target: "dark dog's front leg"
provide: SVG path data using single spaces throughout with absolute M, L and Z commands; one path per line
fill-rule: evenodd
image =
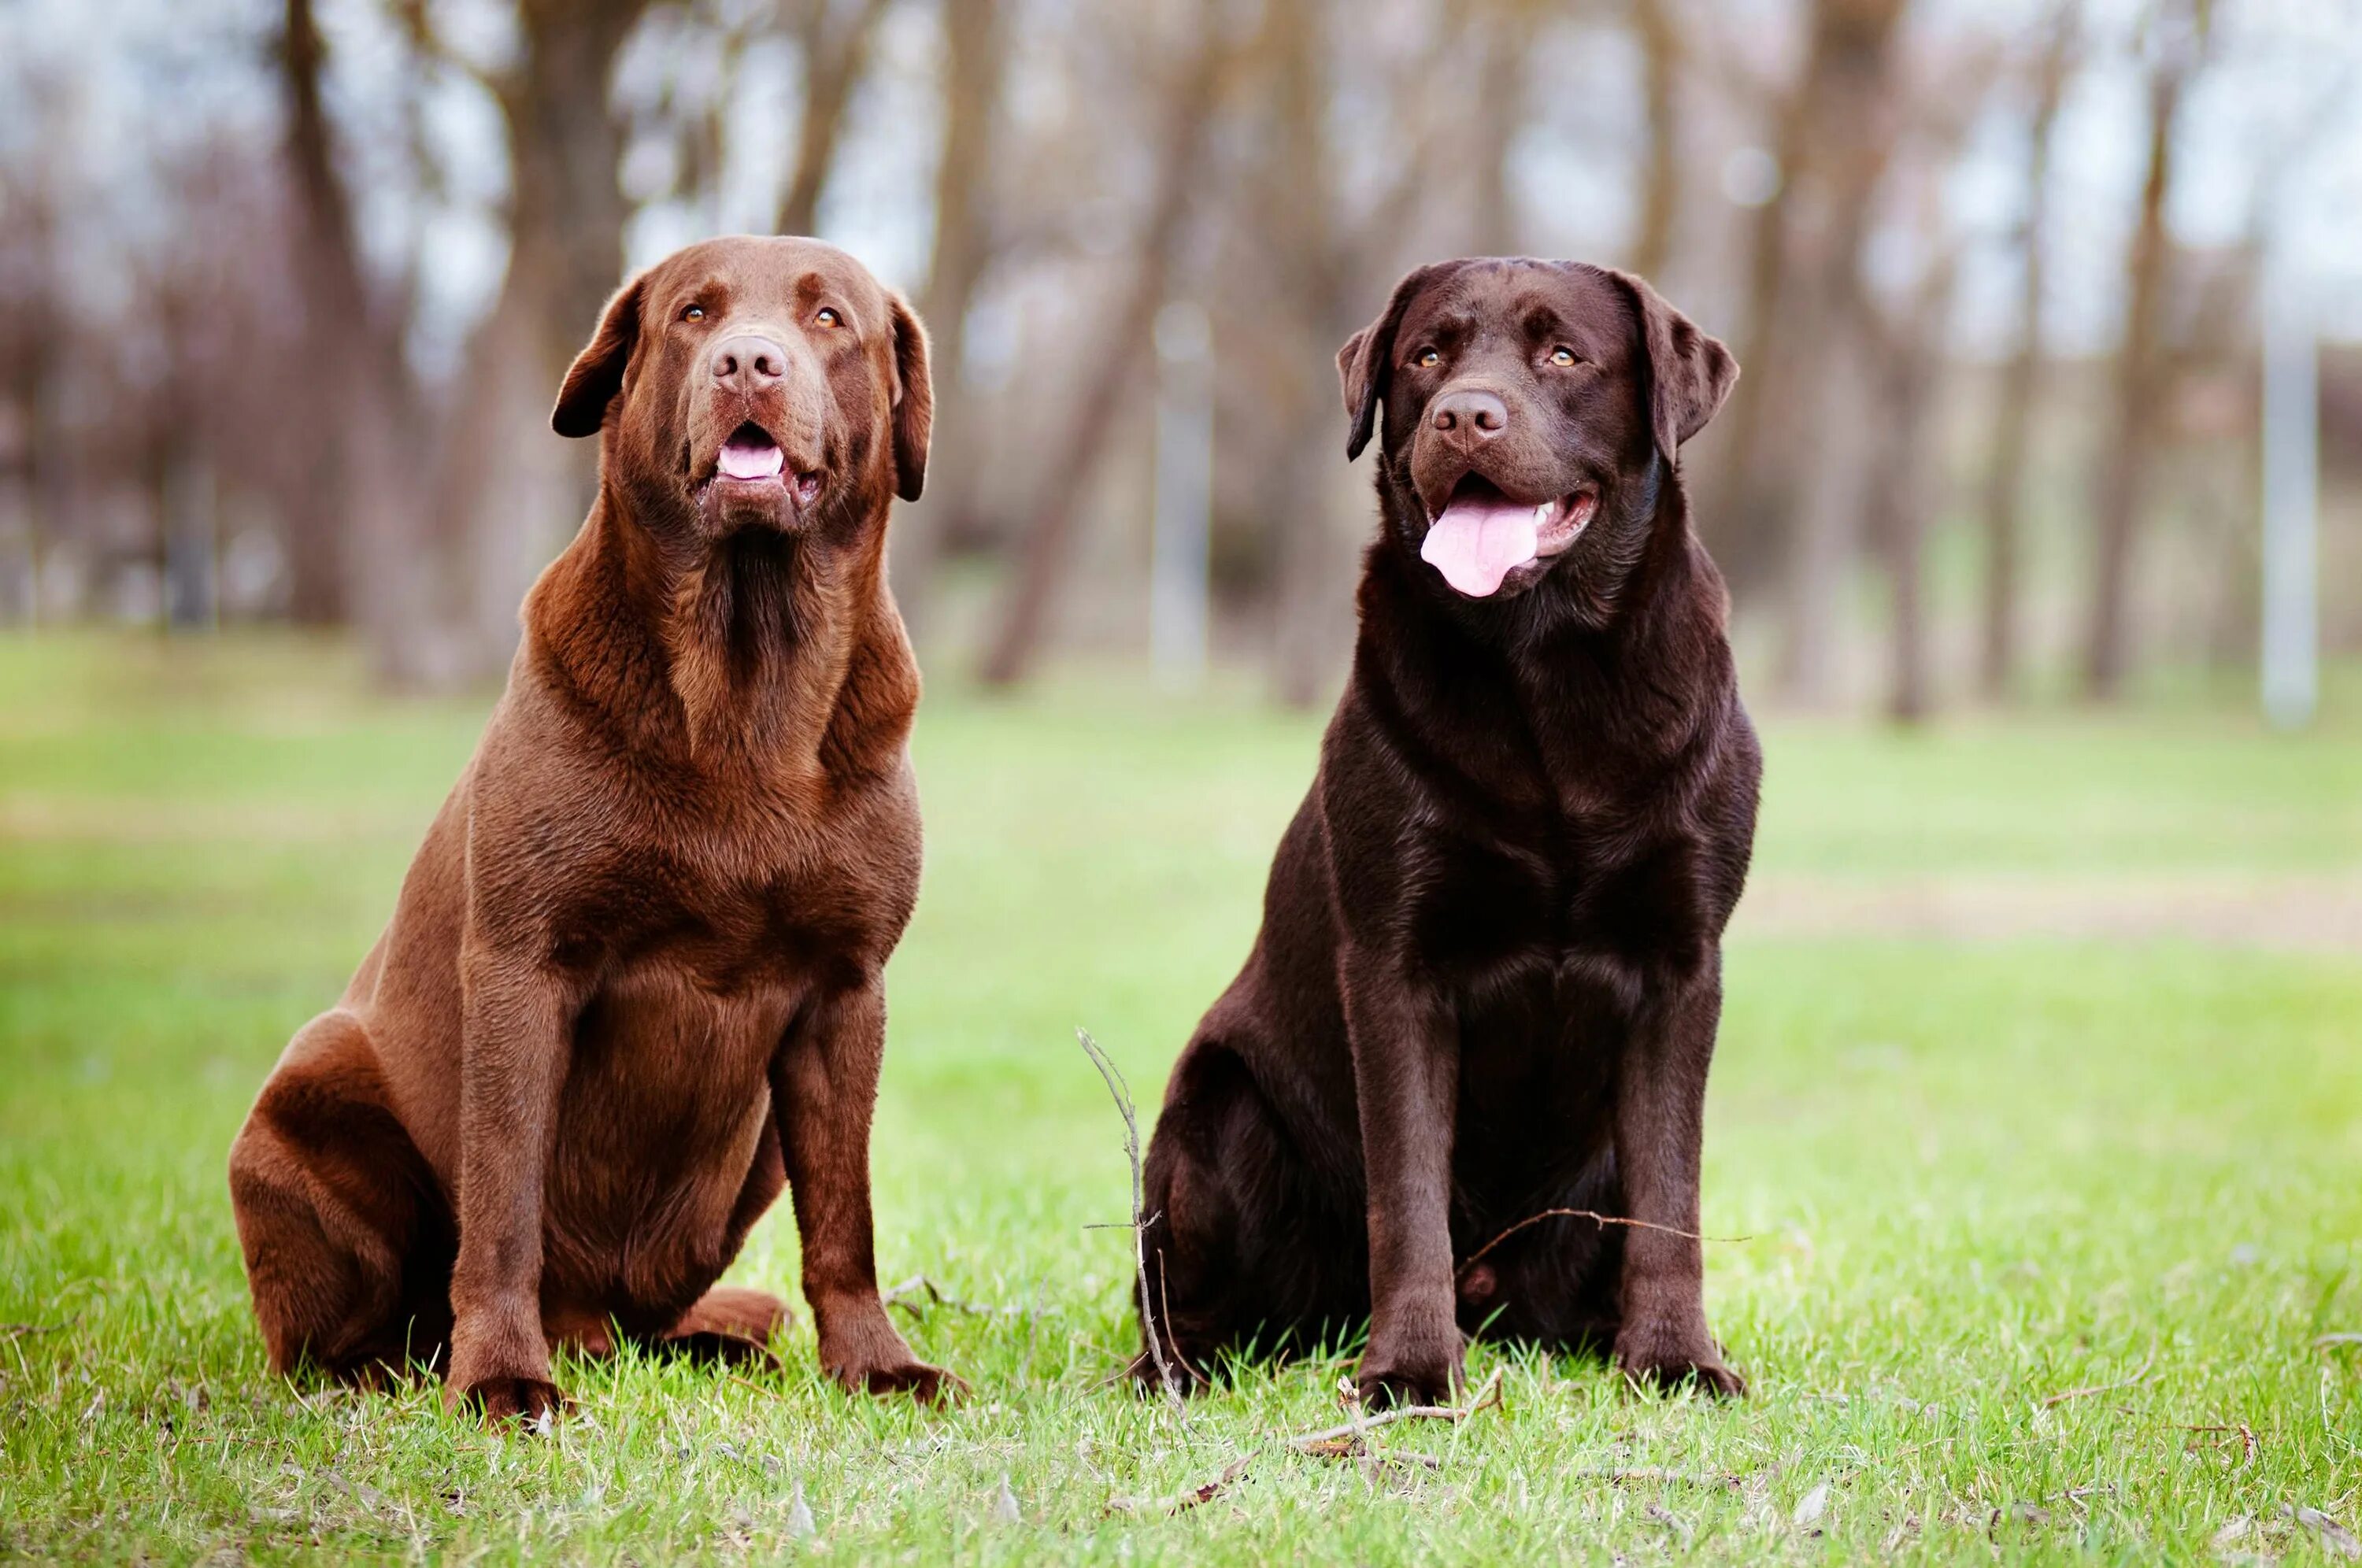
M 1343 959 L 1345 1010 L 1352 1053 L 1366 1187 L 1372 1316 L 1369 1343 L 1358 1376 L 1365 1401 L 1435 1404 L 1446 1401 L 1462 1377 L 1462 1342 L 1455 1319 L 1449 1212 L 1458 1070 L 1456 1029 L 1440 999 L 1405 977 L 1397 965 L 1375 955 L 1348 951 Z
M 1703 1302 L 1703 1257 L 1699 1231 L 1699 1194 L 1704 1100 L 1721 1002 L 1718 954 L 1702 970 L 1668 984 L 1653 996 L 1620 1069 L 1616 1100 L 1615 1143 L 1628 1217 L 1644 1223 L 1628 1230 L 1624 1241 L 1619 1329 L 1613 1352 L 1617 1364 L 1634 1379 L 1669 1386 L 1693 1379 L 1715 1394 L 1741 1395 L 1744 1381 L 1724 1364 L 1706 1326 Z
M 884 1046 L 885 1011 L 882 985 L 873 982 L 822 1000 L 785 1043 L 771 1072 L 775 1110 L 801 1242 L 803 1289 L 813 1313 L 822 1365 L 845 1387 L 878 1393 L 905 1389 L 932 1403 L 966 1390 L 961 1379 L 919 1361 L 887 1316 L 876 1277 L 868 1141 Z
M 543 1258 L 543 1198 L 568 1052 L 567 1037 L 573 1000 L 563 979 L 519 955 L 471 949 L 461 955 L 464 996 L 458 1190 L 458 1249 L 449 1292 L 454 1323 L 445 1401 L 473 1405 L 489 1419 L 539 1417 L 565 1403 L 552 1382 L 539 1297 Z

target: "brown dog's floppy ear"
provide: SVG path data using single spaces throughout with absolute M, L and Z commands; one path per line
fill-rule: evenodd
M 646 272 L 631 279 L 610 299 L 593 337 L 576 358 L 565 377 L 551 418 L 552 428 L 562 436 L 576 438 L 598 435 L 607 407 L 622 389 L 628 362 L 638 340 Z
M 1640 320 L 1650 374 L 1651 418 L 1656 447 L 1669 466 L 1676 462 L 1679 447 L 1704 427 L 1726 400 L 1740 371 L 1736 360 L 1720 341 L 1704 333 L 1637 275 L 1618 271 L 1610 273 L 1632 296 Z
M 1353 334 L 1339 350 L 1338 364 L 1345 408 L 1351 421 L 1346 451 L 1349 462 L 1357 458 L 1374 433 L 1377 408 L 1385 397 L 1396 330 L 1409 302 L 1427 281 L 1440 270 L 1433 264 L 1414 269 L 1398 282 L 1379 316 L 1368 326 Z
M 922 491 L 932 436 L 933 400 L 928 339 L 923 325 L 900 295 L 889 293 L 894 337 L 894 361 L 897 383 L 892 415 L 892 438 L 897 495 L 905 502 L 917 502 Z

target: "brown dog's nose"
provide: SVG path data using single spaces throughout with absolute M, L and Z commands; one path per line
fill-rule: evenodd
M 776 341 L 757 336 L 741 335 L 727 339 L 713 348 L 709 362 L 710 371 L 715 381 L 737 391 L 749 392 L 779 380 L 787 371 L 787 351 Z
M 1462 389 L 1445 392 L 1431 405 L 1429 416 L 1433 428 L 1458 445 L 1471 446 L 1498 436 L 1508 425 L 1508 411 L 1503 399 L 1492 392 L 1477 389 Z

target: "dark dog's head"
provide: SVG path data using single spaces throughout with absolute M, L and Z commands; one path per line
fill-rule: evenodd
M 845 252 L 807 238 L 735 237 L 690 245 L 634 277 L 610 301 L 595 335 L 568 371 L 552 416 L 553 428 L 567 437 L 603 434 L 602 469 L 644 520 L 679 519 L 710 538 L 753 527 L 800 535 L 855 529 L 883 512 L 889 495 L 919 498 L 931 435 L 932 396 L 924 332 L 907 304 Z
M 1384 404 L 1381 484 L 1390 528 L 1461 595 L 1472 600 L 1517 596 L 1556 574 L 1581 576 L 1586 557 L 1627 563 L 1637 556 L 1680 446 L 1702 427 L 1722 403 L 1738 373 L 1733 358 L 1636 277 L 1581 263 L 1471 258 L 1418 268 L 1403 278 L 1377 320 L 1348 340 L 1338 355 L 1353 458 L 1368 444 Z

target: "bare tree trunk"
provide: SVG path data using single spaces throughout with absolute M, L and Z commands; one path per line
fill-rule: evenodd
M 893 548 L 896 595 L 915 633 L 924 629 L 934 570 L 944 537 L 970 533 L 981 463 L 977 436 L 980 414 L 966 388 L 966 326 L 975 295 L 995 254 L 991 188 L 998 160 L 997 122 L 1008 56 L 1010 28 L 1002 0 L 944 0 L 944 138 L 936 175 L 934 248 L 919 305 L 931 337 L 937 415 L 925 497 L 903 514 Z
M 2102 463 L 2094 502 L 2095 558 L 2083 674 L 2087 695 L 2104 701 L 2119 696 L 2131 657 L 2131 591 L 2136 536 L 2147 506 L 2148 473 L 2156 460 L 2160 415 L 2167 402 L 2169 373 L 2163 344 L 2163 315 L 2171 257 L 2164 214 L 2173 177 L 2173 129 L 2192 62 L 2170 39 L 2164 44 L 2149 82 L 2147 162 L 2138 218 L 2127 259 L 2128 299 L 2124 334 L 2114 367 L 2114 426 Z
M 444 677 L 486 673 L 504 664 L 516 643 L 519 605 L 535 575 L 579 525 L 592 488 L 596 454 L 590 444 L 564 442 L 548 429 L 548 410 L 570 359 L 592 332 L 607 297 L 621 281 L 626 204 L 617 176 L 624 130 L 608 103 L 613 61 L 648 0 L 522 0 L 519 61 L 495 86 L 508 130 L 513 175 L 510 259 L 496 302 L 471 341 L 438 515 L 447 558 L 458 563 L 459 577 L 446 585 L 452 602 L 469 605 L 469 627 Z
M 297 400 L 308 464 L 305 487 L 311 515 L 298 520 L 293 536 L 308 544 L 315 580 L 307 589 L 302 565 L 296 569 L 297 620 L 348 618 L 360 629 L 380 679 L 409 681 L 419 621 L 414 593 L 422 481 L 400 457 L 405 436 L 415 425 L 416 394 L 397 324 L 374 297 L 360 261 L 350 198 L 337 169 L 321 89 L 324 52 L 311 0 L 286 0 L 280 61 L 288 117 L 286 158 L 300 216 L 298 261 L 306 313 L 306 359 L 323 384 L 338 389 L 333 399 Z
M 1943 482 L 1938 452 L 1931 451 L 1930 419 L 1948 361 L 1944 337 L 1958 275 L 1959 246 L 1948 241 L 1939 259 L 1931 266 L 1904 319 L 1880 337 L 1878 358 L 1878 431 L 1868 485 L 1869 529 L 1885 555 L 1893 591 L 1887 713 L 1899 723 L 1917 723 L 1933 710 L 1924 560 L 1929 521 L 1939 506 Z
M 2076 49 L 2075 10 L 2064 6 L 2054 22 L 2056 30 L 2037 69 L 2036 97 L 2028 126 L 2027 203 L 2023 227 L 2019 344 L 1996 390 L 1995 424 L 1983 501 L 1986 566 L 1980 669 L 1981 689 L 1989 699 L 2004 699 L 2014 681 L 2018 657 L 2018 559 L 2035 403 L 2040 394 L 2043 365 L 2042 305 L 2047 284 L 2049 175 L 2054 128 Z
M 1683 44 L 1669 0 L 1632 0 L 1630 24 L 1641 51 L 1648 146 L 1641 174 L 1641 208 L 1631 254 L 1631 269 L 1644 277 L 1657 280 L 1668 262 L 1682 193 L 1678 98 Z
M 1790 565 L 1791 618 L 1787 674 L 1791 686 L 1814 685 L 1827 623 L 1817 609 L 1835 593 L 1818 575 L 1833 564 L 1840 569 L 1854 520 L 1806 503 L 1808 490 L 1827 492 L 1833 484 L 1805 465 L 1827 462 L 1819 448 L 1830 397 L 1818 384 L 1824 368 L 1840 363 L 1833 345 L 1860 324 L 1847 316 L 1860 304 L 1860 250 L 1872 195 L 1891 149 L 1893 43 L 1904 0 L 1814 0 L 1807 62 L 1780 110 L 1774 149 L 1782 182 L 1753 225 L 1747 322 L 1738 359 L 1746 368 L 1724 422 L 1722 459 L 1704 531 L 1738 596 L 1760 589 L 1783 559 Z
M 1513 140 L 1524 122 L 1526 67 L 1534 22 L 1529 6 L 1518 0 L 1496 0 L 1482 21 L 1472 116 L 1473 207 L 1468 244 L 1473 254 L 1510 255 L 1519 250 L 1518 229 L 1508 180 L 1507 159 Z
M 831 0 L 804 0 L 804 16 L 798 30 L 803 73 L 803 97 L 795 166 L 777 217 L 776 233 L 806 236 L 816 231 L 817 204 L 833 164 L 851 94 L 865 72 L 871 37 L 887 6 L 886 0 L 861 0 L 854 15 L 832 26 Z M 955 14 L 964 8 L 965 0 L 944 0 L 948 11 Z
M 1121 293 L 1112 321 L 1096 337 L 1097 356 L 1080 383 L 1082 389 L 1065 432 L 1054 444 L 1043 487 L 1001 602 L 998 628 L 978 672 L 987 685 L 1010 686 L 1025 678 L 1038 657 L 1052 605 L 1071 547 L 1080 504 L 1111 436 L 1140 364 L 1152 321 L 1164 296 L 1174 252 L 1195 195 L 1210 141 L 1211 120 L 1225 59 L 1214 17 L 1200 15 L 1191 58 L 1182 66 L 1167 111 L 1147 218 L 1137 245 L 1133 275 Z

